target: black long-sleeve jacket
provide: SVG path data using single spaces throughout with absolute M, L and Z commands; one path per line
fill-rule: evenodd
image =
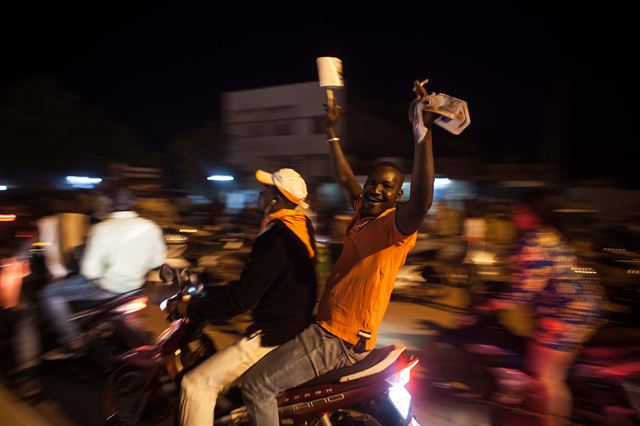
M 220 291 L 213 292 L 202 298 L 192 298 L 187 310 L 190 317 L 203 317 L 215 322 L 228 319 L 252 309 L 253 323 L 247 332 L 262 330 L 263 334 L 261 342 L 263 346 L 275 346 L 286 342 L 306 328 L 313 320 L 312 310 L 316 301 L 317 282 L 315 270 L 315 259 L 310 258 L 307 248 L 299 238 L 281 222 L 276 220 L 272 222 L 270 228 L 257 237 L 248 261 L 239 279 Z

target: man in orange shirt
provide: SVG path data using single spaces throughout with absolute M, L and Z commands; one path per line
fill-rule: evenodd
M 331 370 L 350 365 L 362 360 L 375 345 L 377 332 L 387 308 L 398 270 L 404 264 L 407 254 L 415 244 L 417 231 L 432 203 L 433 195 L 434 170 L 430 127 L 436 117 L 431 113 L 423 112 L 421 100 L 426 93 L 417 81 L 414 90 L 417 96 L 409 109 L 413 127 L 415 151 L 409 201 L 399 206 L 404 178 L 402 171 L 394 163 L 385 162 L 377 164 L 367 178 L 364 188 L 360 188 L 341 148 L 335 128 L 341 108 L 330 101 L 327 107 L 326 119 L 328 139 L 335 176 L 344 195 L 354 207 L 355 213 L 344 240 L 344 248 L 327 281 L 325 292 L 319 306 L 315 322 L 292 340 L 273 351 L 247 372 L 242 382 L 242 392 L 253 425 L 278 426 L 279 422 L 276 397 L 279 392 L 299 385 Z

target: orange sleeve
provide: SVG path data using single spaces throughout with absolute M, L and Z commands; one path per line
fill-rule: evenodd
M 394 209 L 390 214 L 386 215 L 383 219 L 385 220 L 384 225 L 385 232 L 388 236 L 388 241 L 393 244 L 402 244 L 407 240 L 411 238 L 416 234 L 415 232 L 411 234 L 407 235 L 404 234 L 398 229 L 396 219 L 397 209 Z

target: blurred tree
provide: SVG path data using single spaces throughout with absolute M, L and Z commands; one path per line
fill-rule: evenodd
M 6 175 L 29 172 L 47 173 L 62 173 L 78 171 L 101 171 L 112 161 L 128 162 L 143 154 L 134 132 L 89 105 L 79 96 L 65 89 L 54 79 L 46 77 L 32 77 L 0 89 L 0 169 Z
M 187 130 L 177 137 L 171 148 L 170 168 L 176 181 L 178 187 L 192 192 L 202 189 L 206 184 L 206 175 L 217 165 L 222 165 L 225 157 L 225 136 L 219 123 L 210 121 L 205 123 L 199 127 Z

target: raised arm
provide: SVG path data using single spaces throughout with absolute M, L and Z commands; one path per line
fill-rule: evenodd
M 329 95 L 326 107 L 326 128 L 332 164 L 336 180 L 344 196 L 352 206 L 362 190 L 355 178 L 355 176 L 342 150 L 339 138 L 336 131 L 336 125 L 340 116 L 341 107 L 336 104 L 332 95 Z
M 409 114 L 412 124 L 414 139 L 414 156 L 411 180 L 410 196 L 408 201 L 398 208 L 396 222 L 399 230 L 406 235 L 412 234 L 419 228 L 432 204 L 433 198 L 435 172 L 432 145 L 432 136 L 431 129 L 433 122 L 438 116 L 432 112 L 423 112 L 421 100 L 427 94 L 419 82 L 415 80 L 414 89 L 417 98 L 411 103 Z

